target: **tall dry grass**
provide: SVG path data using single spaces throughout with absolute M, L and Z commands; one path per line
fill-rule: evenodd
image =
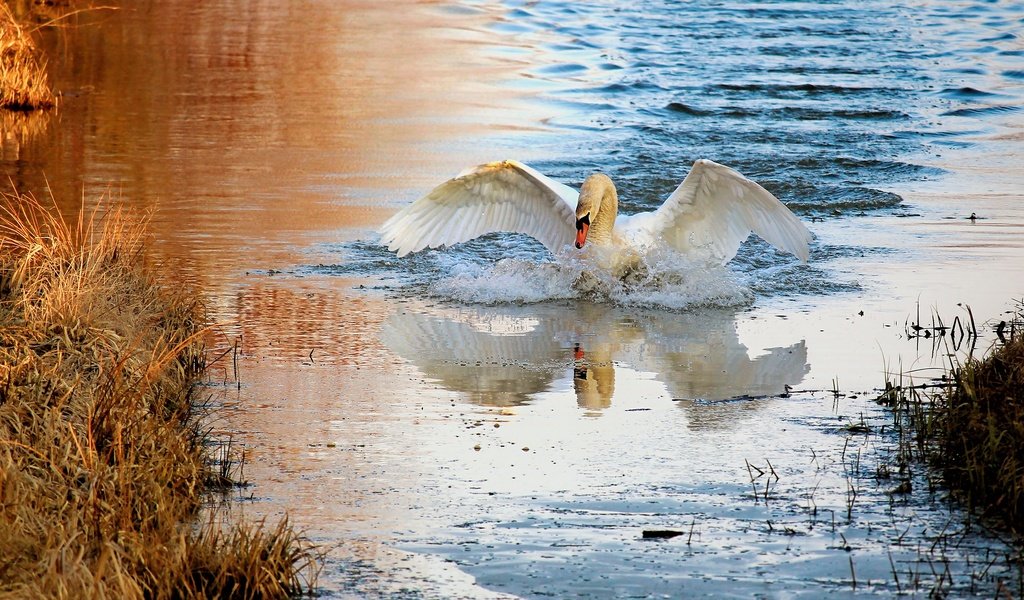
M 0 108 L 15 111 L 27 111 L 50 108 L 56 106 L 56 98 L 49 84 L 44 62 L 31 37 L 19 23 L 5 2 L 0 1 Z
M 217 478 L 194 409 L 194 381 L 204 367 L 204 311 L 195 294 L 178 286 L 162 285 L 157 275 L 144 269 L 141 257 L 146 222 L 119 209 L 85 215 L 72 224 L 28 196 L 0 194 L 0 597 L 93 598 L 287 597 L 311 590 L 319 566 L 315 551 L 284 521 L 274 527 L 253 526 L 231 527 L 195 522 L 207 483 Z

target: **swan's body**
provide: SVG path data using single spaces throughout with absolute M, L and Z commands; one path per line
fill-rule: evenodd
M 556 255 L 572 244 L 596 257 L 600 265 L 615 269 L 660 245 L 668 245 L 684 255 L 725 264 L 734 257 L 740 245 L 753 231 L 778 249 L 791 253 L 806 263 L 811 235 L 801 221 L 782 203 L 761 186 L 728 167 L 703 159 L 696 161 L 687 177 L 657 210 L 628 216 L 618 216 L 618 195 L 611 178 L 599 173 L 587 177 L 579 191 L 554 181 L 526 165 L 512 160 L 488 163 L 465 171 L 391 217 L 381 228 L 382 243 L 400 256 L 421 250 L 466 241 L 488 233 L 501 231 L 522 233 L 534 237 Z

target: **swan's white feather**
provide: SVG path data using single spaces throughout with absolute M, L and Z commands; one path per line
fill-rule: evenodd
M 578 192 L 570 187 L 556 182 L 518 161 L 507 160 L 481 165 L 464 171 L 458 176 L 438 186 L 428 194 L 394 215 L 381 228 L 381 242 L 401 256 L 424 249 L 464 242 L 488 233 L 501 231 L 527 234 L 538 240 L 554 253 L 574 240 L 575 206 Z
M 455 244 L 497 231 L 524 233 L 537 239 L 554 254 L 573 241 L 577 190 L 552 180 L 521 162 L 506 160 L 473 167 L 437 187 L 424 197 L 397 213 L 381 227 L 381 242 L 401 256 L 424 249 Z M 637 249 L 652 248 L 665 242 L 684 254 L 725 263 L 734 257 L 741 243 L 753 232 L 774 246 L 807 262 L 811 234 L 797 217 L 767 190 L 732 169 L 709 160 L 702 159 L 695 162 L 688 176 L 656 211 L 618 217 L 614 224 L 614 237 Z M 611 250 L 629 258 L 621 246 L 611 246 Z
M 753 232 L 777 248 L 793 254 L 805 263 L 808 259 L 811 234 L 799 219 L 770 192 L 732 169 L 709 160 L 696 160 L 688 176 L 656 211 L 621 218 L 616 228 L 635 245 L 646 246 L 665 241 L 681 252 L 693 255 L 704 254 L 724 264 L 734 257 L 740 244 Z

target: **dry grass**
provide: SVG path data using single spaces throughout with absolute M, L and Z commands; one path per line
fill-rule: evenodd
M 932 383 L 915 386 L 889 383 L 878 401 L 890 406 L 896 415 L 895 424 L 900 435 L 898 458 L 900 469 L 916 458 L 925 459 L 942 474 L 941 482 L 974 513 L 1020 537 L 1024 535 L 1024 305 L 1008 323 L 1004 322 L 998 328 L 999 340 L 983 359 L 972 358 L 954 362 L 941 378 Z
M 189 291 L 162 285 L 140 266 L 145 223 L 119 210 L 83 216 L 72 226 L 30 198 L 3 194 L 0 202 L 0 597 L 104 598 L 283 597 L 309 591 L 314 584 L 318 565 L 316 553 L 284 522 L 272 528 L 257 526 L 222 529 L 212 522 L 200 527 L 195 522 L 206 484 L 217 477 L 193 412 L 192 383 L 204 367 L 203 308 Z
M 5 2 L 0 2 L 0 108 L 15 111 L 29 111 L 55 107 L 56 98 L 49 85 L 44 62 L 30 36 L 18 22 Z
M 1024 535 L 1024 332 L 1018 330 L 1022 320 L 1019 314 L 1008 334 L 984 359 L 970 359 L 954 369 L 949 387 L 939 398 L 933 427 L 935 442 L 934 458 L 942 468 L 948 485 L 972 508 L 986 516 L 996 518 L 1019 535 Z

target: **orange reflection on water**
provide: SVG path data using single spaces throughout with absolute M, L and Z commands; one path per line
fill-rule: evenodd
M 342 279 L 325 282 L 303 283 L 282 275 L 283 281 L 277 282 L 274 275 L 253 274 L 249 285 L 237 288 L 233 294 L 216 299 L 211 307 L 213 320 L 225 323 L 220 329 L 225 341 L 219 344 L 231 346 L 238 340 L 239 351 L 244 355 L 261 360 L 339 365 L 379 364 L 386 354 L 377 336 L 384 317 L 390 309 L 385 300 L 368 295 L 348 294 L 341 291 L 352 286 Z
M 479 35 L 452 36 L 453 31 L 477 31 L 490 17 L 486 12 L 451 15 L 428 3 L 223 1 L 125 3 L 119 10 L 85 11 L 67 36 L 48 33 L 56 87 L 64 93 L 58 124 L 49 140 L 19 147 L 17 160 L 2 160 L 2 179 L 22 191 L 40 194 L 51 188 L 56 201 L 69 213 L 108 194 L 133 206 L 154 210 L 152 255 L 178 260 L 209 290 L 251 268 L 279 268 L 293 263 L 296 247 L 332 240 L 337 235 L 367 237 L 405 197 L 412 181 L 422 190 L 463 165 L 498 118 L 496 108 L 510 104 L 509 92 L 483 92 L 506 66 L 476 56 L 483 43 Z
M 294 276 L 295 265 L 339 262 L 329 243 L 374 237 L 373 230 L 402 203 L 468 164 L 493 158 L 485 135 L 519 120 L 510 108 L 516 93 L 494 84 L 510 67 L 483 56 L 488 10 L 448 13 L 443 2 L 345 0 L 341 2 L 246 0 L 160 2 L 144 0 L 79 14 L 65 33 L 46 30 L 55 87 L 63 92 L 61 109 L 46 136 L 35 136 L 31 143 L 4 143 L 0 164 L 0 184 L 44 196 L 48 189 L 66 214 L 93 207 L 106 195 L 152 216 L 149 258 L 163 265 L 169 279 L 195 281 L 206 295 L 212 321 L 223 324 L 211 335 L 211 345 L 225 354 L 211 372 L 210 390 L 222 407 L 213 424 L 242 443 L 248 459 L 245 474 L 261 502 L 244 506 L 272 518 L 287 510 L 297 524 L 346 541 L 344 553 L 377 563 L 397 528 L 413 527 L 417 492 L 435 474 L 431 464 L 420 460 L 414 449 L 437 442 L 408 419 L 420 401 L 451 395 L 445 391 L 412 395 L 410 380 L 419 376 L 384 348 L 377 334 L 394 303 L 350 290 L 354 283 L 338 278 L 317 281 Z M 431 420 L 435 427 L 448 424 L 444 414 Z

